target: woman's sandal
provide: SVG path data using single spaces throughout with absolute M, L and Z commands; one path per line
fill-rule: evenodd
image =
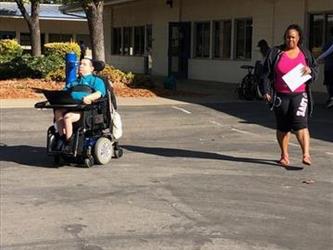
M 288 155 L 281 155 L 281 158 L 280 159 L 277 163 L 282 166 L 285 167 L 289 166 L 289 159 Z
M 311 157 L 309 156 L 303 156 L 303 158 L 302 163 L 309 166 L 311 165 Z

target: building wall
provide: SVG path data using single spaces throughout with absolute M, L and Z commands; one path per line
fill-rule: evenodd
M 88 29 L 87 22 L 83 21 L 72 21 L 40 20 L 40 25 L 41 33 L 45 33 L 46 37 L 46 43 L 48 40 L 48 34 L 52 33 L 59 34 L 73 34 L 75 39 L 77 34 L 83 34 L 88 35 L 89 33 Z M 28 33 L 29 31 L 26 21 L 22 18 L 8 18 L 0 17 L 0 31 L 16 31 L 16 39 L 20 41 L 20 33 Z
M 168 22 L 189 21 L 193 23 L 199 21 L 208 21 L 224 19 L 232 19 L 246 17 L 252 17 L 253 21 L 252 50 L 252 61 L 203 59 L 192 57 L 189 61 L 189 78 L 194 79 L 238 83 L 246 72 L 239 67 L 244 64 L 252 64 L 261 57 L 259 51 L 255 46 L 260 39 L 266 39 L 270 45 L 276 45 L 283 42 L 283 34 L 287 26 L 292 23 L 297 23 L 303 27 L 306 35 L 309 31 L 307 30 L 308 18 L 307 13 L 312 13 L 320 11 L 333 11 L 333 0 L 236 0 L 232 1 L 212 0 L 174 0 L 174 5 L 172 9 L 164 3 L 166 1 L 146 0 L 136 2 L 113 7 L 108 7 L 107 10 L 111 17 L 108 23 L 112 26 L 135 26 L 139 25 L 152 24 L 153 30 L 153 44 L 152 53 L 153 63 L 152 74 L 166 76 L 168 71 Z M 138 72 L 143 72 L 143 58 L 130 56 L 111 56 L 110 49 L 107 53 L 109 62 L 115 66 L 126 70 L 130 70 Z M 317 84 L 314 89 L 325 91 L 321 84 Z M 322 82 L 322 75 L 321 75 L 318 82 Z M 109 35 L 111 38 L 111 28 L 109 28 Z
M 115 6 L 111 7 L 109 6 L 105 6 L 104 14 L 106 50 L 106 61 L 115 67 L 126 71 L 130 71 L 138 73 L 144 73 L 144 60 L 143 56 L 129 56 L 111 55 L 111 43 L 112 29 L 113 27 L 140 26 L 152 24 L 153 1 L 149 0 L 144 0 L 139 3 L 135 2 L 124 5 Z

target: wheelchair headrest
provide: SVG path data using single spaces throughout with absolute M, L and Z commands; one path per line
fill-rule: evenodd
M 95 69 L 95 71 L 99 72 L 103 70 L 105 67 L 105 62 L 103 61 L 92 61 L 94 69 Z

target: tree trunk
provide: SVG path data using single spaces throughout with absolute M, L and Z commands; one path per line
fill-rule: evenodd
M 31 35 L 32 55 L 33 56 L 40 56 L 41 54 L 40 26 L 39 21 L 40 4 L 38 0 L 34 0 L 30 1 L 31 3 L 31 15 L 30 17 L 26 10 L 23 3 L 23 0 L 15 0 L 22 15 L 26 21 Z
M 104 1 L 100 0 L 94 0 L 87 4 L 84 4 L 83 8 L 85 11 L 88 21 L 88 25 L 90 34 L 90 38 L 92 47 L 92 56 L 94 60 L 98 60 L 105 61 L 104 35 L 103 20 L 103 11 Z
M 37 17 L 33 17 L 31 21 L 31 30 L 29 27 L 31 35 L 32 52 L 32 56 L 40 56 L 41 54 L 41 42 L 40 25 L 38 15 Z

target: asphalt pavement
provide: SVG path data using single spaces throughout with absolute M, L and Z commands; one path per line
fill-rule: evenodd
M 301 152 L 296 140 L 293 136 L 290 145 L 291 166 L 286 169 L 275 164 L 279 154 L 274 132 L 274 117 L 265 104 L 259 101 L 239 101 L 230 93 L 224 97 L 211 95 L 208 99 L 176 97 L 172 100 L 138 100 L 137 104 L 126 104 L 127 100 L 120 101 L 119 109 L 124 125 L 124 135 L 120 142 L 125 151 L 121 159 L 113 159 L 110 164 L 87 169 L 74 165 L 55 168 L 45 151 L 46 131 L 52 120 L 52 113 L 48 110 L 36 110 L 30 107 L 20 108 L 1 108 L 0 154 L 1 186 L 1 249 L 83 249 L 87 250 L 116 249 L 203 249 L 231 250 L 235 249 L 324 250 L 333 249 L 333 205 L 332 201 L 333 127 L 332 111 L 325 109 L 323 104 L 319 104 L 310 122 L 312 166 L 304 167 L 301 162 Z

